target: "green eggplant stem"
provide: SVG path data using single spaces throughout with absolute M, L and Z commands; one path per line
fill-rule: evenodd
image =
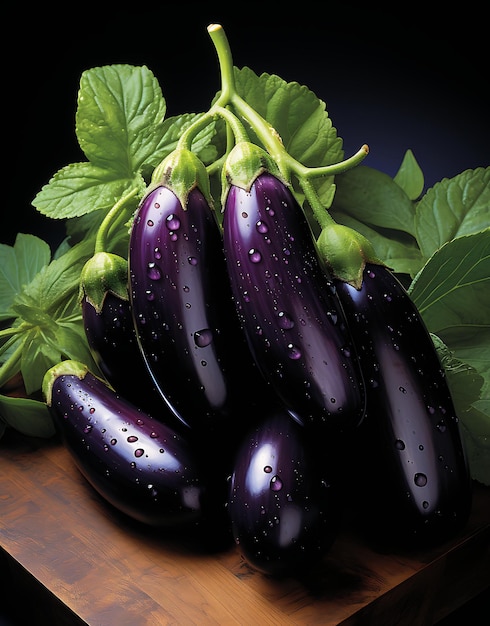
M 132 188 L 129 192 L 120 198 L 109 211 L 99 227 L 96 238 L 95 245 L 95 253 L 106 251 L 107 239 L 107 235 L 114 219 L 118 216 L 121 209 L 129 199 L 133 198 L 138 192 L 138 188 Z
M 310 179 L 306 177 L 299 177 L 298 180 L 308 202 L 312 210 L 313 214 L 321 229 L 323 229 L 328 226 L 335 224 L 335 222 L 321 201 Z
M 215 105 L 224 107 L 228 105 L 232 106 L 236 112 L 252 126 L 257 136 L 276 163 L 284 180 L 291 182 L 291 172 L 297 176 L 303 189 L 307 195 L 310 205 L 316 205 L 315 195 L 309 181 L 312 177 L 332 176 L 346 171 L 359 164 L 367 155 L 369 151 L 368 147 L 365 143 L 357 153 L 341 162 L 324 166 L 314 167 L 305 166 L 295 159 L 288 153 L 275 129 L 237 93 L 231 49 L 223 28 L 218 24 L 212 24 L 207 28 L 217 52 L 221 73 L 221 93 Z
M 290 159 L 276 131 L 237 93 L 234 73 L 234 69 L 231 50 L 224 29 L 218 24 L 212 24 L 207 28 L 217 52 L 221 75 L 221 93 L 215 105 L 224 107 L 230 104 L 253 127 L 256 134 L 278 166 L 285 180 L 290 180 L 290 174 L 288 164 Z
M 224 30 L 220 24 L 210 24 L 208 27 L 208 32 L 211 38 L 218 56 L 218 60 L 221 74 L 221 94 L 216 104 L 223 105 L 229 102 L 232 94 L 236 92 L 232 54 L 228 40 Z

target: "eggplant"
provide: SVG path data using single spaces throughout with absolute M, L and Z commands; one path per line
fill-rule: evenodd
M 137 340 L 129 299 L 124 299 L 113 293 L 106 293 L 101 310 L 97 312 L 96 308 L 85 296 L 82 301 L 82 314 L 85 333 L 92 356 L 101 373 L 117 393 L 141 409 L 157 416 L 164 416 L 165 422 L 177 429 L 182 425 L 168 409 L 156 387 L 143 359 Z
M 117 394 L 102 380 L 89 371 L 86 366 L 75 361 L 64 361 L 47 371 L 43 381 L 43 392 L 58 431 L 81 473 L 102 498 L 129 517 L 152 526 L 174 527 L 193 523 L 202 519 L 207 506 L 209 490 L 193 449 L 186 440 L 169 426 L 145 413 Z
M 432 339 L 419 312 L 399 279 L 386 266 L 366 263 L 361 288 L 357 289 L 346 282 L 338 280 L 336 284 L 358 351 L 366 382 L 367 404 L 366 415 L 358 430 L 353 434 L 347 463 L 351 463 L 350 480 L 358 495 L 361 526 L 365 533 L 377 541 L 395 545 L 433 545 L 446 540 L 463 528 L 470 514 L 472 494 L 470 473 L 456 413 L 446 377 Z
M 134 321 L 140 348 L 156 385 L 165 401 L 178 419 L 192 430 L 207 437 L 235 438 L 248 426 L 250 417 L 258 407 L 257 403 L 266 387 L 251 358 L 242 335 L 232 300 L 224 258 L 219 225 L 206 197 L 197 186 L 192 188 L 184 200 L 166 185 L 160 183 L 146 195 L 136 212 L 130 235 L 129 256 L 130 295 Z
M 166 423 L 180 430 L 182 425 L 167 408 L 160 395 L 147 368 L 139 347 L 134 326 L 128 291 L 128 261 L 115 253 L 95 252 L 82 268 L 79 297 L 86 339 L 93 359 L 100 372 L 114 390 L 132 403 L 145 411 L 165 418 Z
M 249 188 L 231 182 L 224 205 L 223 228 L 224 251 L 234 299 L 240 321 L 254 359 L 265 378 L 288 409 L 306 426 L 327 426 L 339 431 L 357 426 L 362 420 L 365 406 L 364 383 L 353 343 L 340 302 L 326 268 L 318 255 L 310 227 L 301 208 L 288 187 L 278 177 L 266 171 L 256 176 Z
M 333 543 L 337 535 L 341 519 L 340 500 L 332 479 L 336 473 L 334 467 L 330 467 L 328 454 L 317 446 L 309 431 L 281 407 L 276 407 L 244 438 L 236 455 L 234 468 L 230 480 L 228 507 L 233 537 L 237 548 L 244 559 L 251 567 L 265 574 L 276 576 L 302 576 L 318 565 Z

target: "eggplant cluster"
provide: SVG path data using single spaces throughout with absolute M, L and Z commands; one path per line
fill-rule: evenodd
M 430 336 L 404 288 L 385 266 L 367 264 L 361 289 L 332 278 L 320 257 L 306 217 L 287 184 L 270 171 L 259 171 L 245 186 L 229 180 L 222 225 L 218 223 L 206 192 L 194 184 L 183 194 L 171 186 L 168 176 L 151 186 L 136 211 L 131 229 L 128 255 L 127 298 L 108 293 L 97 312 L 84 303 L 84 320 L 87 338 L 105 381 L 77 364 L 64 362 L 46 374 L 45 394 L 63 438 L 85 477 L 108 502 L 135 519 L 158 526 L 176 526 L 224 512 L 232 537 L 243 558 L 255 569 L 273 575 L 293 575 L 319 564 L 341 528 L 342 509 L 346 501 L 360 514 L 364 530 L 371 538 L 390 538 L 396 545 L 438 543 L 464 527 L 471 504 L 471 482 L 450 392 Z M 135 368 L 144 381 L 136 384 Z

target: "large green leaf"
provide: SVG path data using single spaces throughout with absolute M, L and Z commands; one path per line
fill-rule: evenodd
M 436 347 L 442 364 L 446 373 L 447 379 L 461 428 L 461 433 L 468 458 L 470 471 L 472 478 L 490 486 L 490 463 L 484 459 L 490 458 L 490 401 L 488 393 L 488 378 L 485 383 L 485 376 L 478 372 L 478 368 L 461 359 L 441 341 L 439 337 L 431 335 Z M 486 354 L 488 360 L 489 344 L 487 343 Z
M 93 253 L 94 241 L 88 240 L 78 244 L 57 259 L 53 260 L 50 264 L 41 270 L 29 284 L 15 297 L 14 307 L 25 305 L 28 308 L 39 309 L 49 316 L 53 316 L 62 306 L 71 306 L 71 295 L 74 290 L 78 290 L 81 270 L 84 264 Z
M 468 459 L 471 477 L 485 485 L 490 486 L 490 424 L 489 413 L 483 413 L 474 408 L 466 413 L 460 421 L 461 427 L 461 431 Z
M 342 141 L 339 137 L 326 110 L 325 103 L 306 87 L 296 82 L 287 82 L 276 75 L 263 74 L 258 76 L 250 69 L 246 67 L 235 71 L 237 90 L 241 97 L 261 115 L 278 133 L 289 154 L 305 165 L 320 166 L 338 162 L 343 159 Z
M 12 305 L 12 309 L 22 324 L 23 333 L 18 337 L 22 344 L 22 356 L 20 367 L 27 393 L 30 394 L 39 390 L 45 371 L 67 356 L 81 360 L 90 366 L 95 367 L 89 351 L 83 329 L 81 310 L 78 298 L 80 274 L 83 266 L 93 251 L 93 241 L 84 241 L 73 248 L 41 270 L 29 284 L 17 294 Z
M 332 206 L 332 211 L 340 215 L 348 215 L 375 229 L 390 229 L 407 233 L 411 235 L 415 235 L 415 206 L 405 192 L 392 178 L 380 171 L 364 165 L 360 165 L 335 177 L 336 192 Z
M 9 246 L 5 244 L 0 244 L 0 320 L 10 319 L 14 314 L 10 307 L 17 293 L 34 278 L 37 273 L 50 262 L 51 252 L 49 245 L 40 238 L 30 234 L 18 233 L 13 246 Z
M 26 398 L 16 398 L 0 395 L 0 439 L 3 433 L 2 422 L 25 435 L 34 437 L 49 438 L 55 435 L 55 429 L 53 420 L 46 405 L 42 402 Z
M 288 153 L 303 165 L 315 167 L 337 163 L 343 159 L 342 142 L 327 112 L 325 103 L 306 87 L 296 82 L 287 82 L 278 76 L 265 73 L 258 76 L 249 68 L 245 67 L 239 70 L 235 67 L 235 76 L 237 92 L 259 115 L 265 119 L 279 136 Z M 327 208 L 331 205 L 333 177 L 329 176 L 312 180 L 323 204 Z M 292 180 L 293 188 L 300 200 L 301 192 L 296 180 Z M 251 140 L 258 142 L 252 128 L 247 126 Z
M 427 259 L 446 242 L 461 236 L 471 234 L 490 227 L 490 167 L 467 170 L 451 179 L 445 179 L 435 184 L 433 188 L 429 190 L 417 205 L 415 222 L 416 230 L 416 237 L 424 258 Z
M 121 177 L 113 172 L 87 162 L 73 163 L 60 169 L 36 196 L 33 202 L 38 211 L 53 219 L 60 219 L 77 217 L 100 209 L 109 210 L 119 198 L 123 196 L 129 188 L 139 188 L 142 194 L 146 186 L 144 180 L 137 174 L 129 178 Z
M 428 328 L 444 340 L 448 333 L 454 338 L 465 337 L 469 333 L 487 331 L 490 327 L 490 227 L 485 230 L 471 235 L 462 236 L 443 245 L 429 260 L 414 280 L 410 288 L 411 296 L 422 315 Z
M 487 404 L 478 404 L 478 400 L 488 400 L 490 387 L 490 229 L 470 235 L 462 236 L 444 245 L 434 254 L 414 280 L 409 291 L 429 330 L 441 338 L 457 359 L 475 370 L 481 378 L 481 395 L 472 402 L 471 412 L 465 419 L 469 425 L 470 418 L 483 424 Z M 455 401 L 464 395 L 464 386 L 459 386 L 455 394 Z M 490 438 L 490 412 L 488 418 L 488 435 Z
M 155 132 L 156 127 L 162 123 L 166 112 L 166 104 L 157 80 L 147 66 L 138 67 L 127 65 L 110 65 L 87 70 L 81 76 L 76 119 L 76 131 L 79 144 L 89 161 L 103 169 L 117 173 L 120 178 L 131 178 L 157 147 L 159 140 L 159 134 Z

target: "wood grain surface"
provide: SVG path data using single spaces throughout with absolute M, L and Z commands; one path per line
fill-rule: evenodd
M 490 489 L 475 482 L 473 512 L 464 532 L 443 546 L 418 553 L 386 553 L 366 544 L 363 539 L 347 529 L 342 532 L 318 570 L 307 580 L 278 580 L 259 574 L 246 565 L 232 543 L 206 545 L 205 538 L 149 528 L 122 516 L 99 497 L 81 475 L 63 445 L 56 441 L 36 441 L 9 432 L 0 442 L 0 581 L 3 589 L 21 598 L 23 612 L 34 616 L 36 624 L 111 626 L 206 625 L 351 625 L 366 624 L 380 626 L 434 624 L 490 585 Z

